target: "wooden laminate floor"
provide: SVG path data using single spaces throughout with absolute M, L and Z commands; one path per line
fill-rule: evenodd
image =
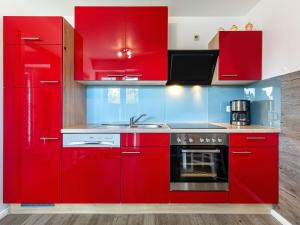
M 169 214 L 147 215 L 111 215 L 89 214 L 60 214 L 42 215 L 34 214 L 32 215 L 17 214 L 13 215 L 8 215 L 0 221 L 0 225 L 280 225 L 271 215 L 224 215 L 218 214 L 214 215 L 206 214 L 193 214 L 189 215 L 179 214 Z

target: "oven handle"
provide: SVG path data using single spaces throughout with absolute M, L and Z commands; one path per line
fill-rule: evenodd
M 193 149 L 189 150 L 182 150 L 182 153 L 220 153 L 220 150 L 218 149 L 213 150 L 199 149 Z

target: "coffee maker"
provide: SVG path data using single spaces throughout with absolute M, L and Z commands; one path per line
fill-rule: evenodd
M 246 100 L 234 100 L 230 102 L 231 112 L 230 124 L 235 125 L 242 126 L 249 125 L 251 124 L 250 115 L 250 101 Z

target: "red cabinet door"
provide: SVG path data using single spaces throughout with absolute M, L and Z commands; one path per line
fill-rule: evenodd
M 14 110 L 18 110 L 18 115 L 20 118 L 16 133 L 20 135 L 21 151 L 20 183 L 21 195 L 20 199 L 22 203 L 53 203 L 61 201 L 61 137 L 60 130 L 62 126 L 62 92 L 61 88 L 48 88 L 15 88 L 14 92 L 16 101 L 14 103 L 16 106 Z
M 10 44 L 26 44 L 30 43 L 35 44 L 55 44 L 62 45 L 62 25 L 63 17 L 35 16 L 3 16 L 4 43 L 5 45 Z
M 117 54 L 125 48 L 125 12 L 123 7 L 75 7 L 75 80 L 121 80 L 125 74 L 125 66 L 126 58 L 117 55 Z
M 241 31 L 237 32 L 227 31 L 221 31 L 219 34 L 219 50 L 220 48 L 219 57 L 219 80 L 261 80 L 262 76 L 262 31 Z
M 46 86 L 57 87 L 61 86 L 62 78 L 62 45 L 30 45 L 26 44 L 24 45 L 8 45 L 4 46 L 4 87 L 44 87 Z
M 126 10 L 126 48 L 132 53 L 131 57 L 128 57 L 128 61 L 126 65 L 126 77 L 130 79 L 147 80 L 167 80 L 168 74 L 167 76 L 168 70 L 167 61 L 168 57 L 167 53 L 168 49 L 168 7 L 128 7 Z
M 230 150 L 230 161 L 229 166 L 230 176 L 229 180 L 230 190 L 230 203 L 278 203 L 278 147 L 248 147 L 242 148 L 232 147 Z
M 19 102 L 19 96 L 20 92 L 16 92 L 15 88 L 4 88 L 3 104 L 3 149 L 3 203 L 16 203 L 20 202 L 20 186 L 21 146 L 21 134 L 20 130 L 21 118 L 21 114 Z
M 63 148 L 62 159 L 62 165 L 63 171 L 62 180 L 62 201 L 65 203 L 116 203 L 120 202 L 120 148 Z
M 155 147 L 157 148 L 122 148 L 121 155 L 121 202 L 126 203 L 168 203 L 169 183 L 169 148 Z

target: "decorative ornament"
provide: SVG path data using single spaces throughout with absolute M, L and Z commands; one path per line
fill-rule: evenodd
M 224 31 L 226 30 L 222 27 L 219 27 L 219 31 Z
M 234 31 L 238 31 L 238 27 L 236 25 L 232 25 L 231 29 L 229 30 Z
M 248 22 L 245 26 L 245 30 L 248 31 L 252 31 L 253 29 L 253 24 L 250 22 Z

